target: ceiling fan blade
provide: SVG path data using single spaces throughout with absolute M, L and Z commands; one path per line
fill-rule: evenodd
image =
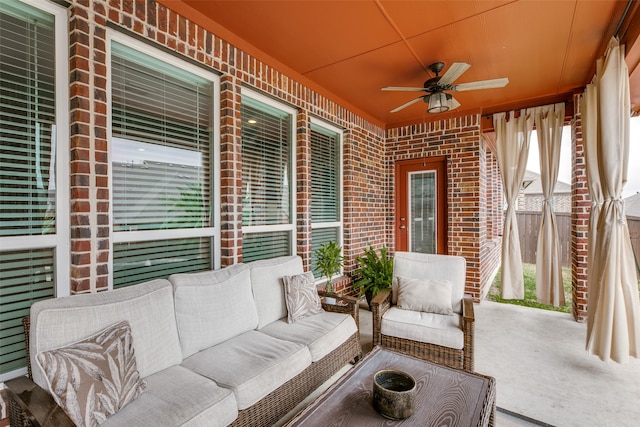
M 424 98 L 425 97 L 421 96 L 410 101 L 395 108 L 396 109 L 391 110 L 391 113 L 394 113 L 399 111 L 413 104 L 418 102 Z
M 424 88 L 410 87 L 400 87 L 391 86 L 387 87 L 384 87 L 380 90 L 385 91 L 409 91 L 413 92 L 413 91 L 417 92 L 426 90 Z
M 450 90 L 459 92 L 461 91 L 476 90 L 481 89 L 500 88 L 506 86 L 509 82 L 508 78 L 497 78 L 499 79 L 494 79 L 478 81 L 458 84 L 453 86 Z
M 450 110 L 454 110 L 461 106 L 461 104 L 453 97 L 451 97 L 450 101 L 449 99 Z
M 466 71 L 471 67 L 468 63 L 457 62 L 452 64 L 441 78 L 437 83 L 442 86 L 446 86 L 451 84 Z

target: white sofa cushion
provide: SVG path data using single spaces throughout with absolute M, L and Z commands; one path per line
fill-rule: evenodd
M 294 342 L 281 340 L 257 331 L 250 331 L 210 348 L 195 354 L 185 360 L 181 365 L 203 376 L 214 380 L 217 384 L 234 392 L 239 410 L 246 409 L 301 372 L 311 364 L 311 356 L 307 347 Z
M 464 295 L 466 278 L 466 262 L 465 258 L 458 256 L 415 253 L 403 252 L 396 252 L 394 255 L 394 267 L 392 289 L 392 303 L 397 305 L 397 297 L 398 293 L 397 284 L 397 277 L 443 280 L 448 280 L 451 284 L 451 294 L 452 308 L 455 313 L 462 314 L 462 299 Z
M 345 342 L 350 337 L 358 331 L 355 321 L 352 316 L 347 314 L 327 312 L 322 313 L 307 317 L 290 324 L 284 319 L 273 322 L 259 331 L 261 332 L 280 339 L 287 340 L 306 345 L 310 351 L 313 362 L 318 361 Z
M 126 406 L 114 416 L 107 419 L 100 427 L 130 426 L 181 427 L 220 427 L 229 425 L 238 416 L 237 405 L 234 394 L 229 390 L 218 386 L 214 382 L 195 373 L 181 366 L 177 365 L 161 371 L 146 378 L 147 386 L 146 391 L 131 404 Z
M 34 382 L 44 388 L 48 388 L 43 373 L 35 361 L 35 356 L 42 351 L 53 349 L 78 341 L 120 321 L 128 321 L 131 328 L 138 370 L 142 378 L 146 377 L 174 365 L 181 364 L 182 354 L 176 325 L 173 295 L 171 283 L 167 280 L 159 279 L 116 290 L 91 294 L 86 294 L 46 300 L 34 303 L 31 308 L 31 330 L 30 350 Z
M 287 309 L 285 299 L 283 279 L 284 276 L 292 276 L 304 273 L 302 259 L 298 256 L 287 256 L 255 261 L 246 264 L 251 268 L 251 281 L 259 319 L 258 330 L 275 321 L 287 316 Z
M 258 324 L 258 317 L 252 293 L 250 274 L 249 268 L 244 264 L 237 264 L 220 270 L 186 274 L 175 274 L 168 277 L 174 287 L 176 317 L 183 357 L 186 358 L 199 351 L 220 343 L 240 334 L 256 328 Z
M 426 343 L 434 344 L 455 349 L 462 349 L 464 346 L 464 334 L 460 327 L 462 320 L 461 315 L 456 314 L 452 315 L 444 315 L 414 311 L 400 309 L 396 307 L 392 307 L 382 316 L 381 327 L 381 333 L 384 335 Z

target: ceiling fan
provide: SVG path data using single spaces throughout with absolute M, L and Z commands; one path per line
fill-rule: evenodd
M 438 62 L 431 64 L 428 68 L 436 75 L 424 82 L 424 87 L 420 88 L 414 87 L 396 87 L 392 86 L 382 88 L 383 91 L 397 91 L 420 92 L 425 92 L 427 93 L 400 106 L 390 111 L 393 113 L 401 110 L 421 100 L 430 105 L 427 110 L 430 113 L 440 113 L 458 108 L 460 104 L 453 96 L 445 91 L 457 92 L 482 89 L 498 88 L 506 86 L 509 82 L 508 78 L 502 78 L 486 80 L 457 84 L 453 84 L 454 81 L 470 68 L 470 64 L 459 62 L 453 63 L 443 75 L 439 76 L 444 67 L 444 62 Z

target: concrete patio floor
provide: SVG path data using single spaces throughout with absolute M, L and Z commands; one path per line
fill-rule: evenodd
M 487 301 L 475 305 L 476 325 L 475 333 L 476 339 L 475 367 L 477 371 L 495 377 L 497 381 L 497 403 L 498 407 L 556 426 L 640 426 L 640 359 L 631 358 L 628 364 L 606 363 L 594 356 L 588 355 L 585 349 L 586 324 L 574 322 L 572 315 Z

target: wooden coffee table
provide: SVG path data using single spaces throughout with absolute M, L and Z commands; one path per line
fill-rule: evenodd
M 495 403 L 495 378 L 453 369 L 447 367 L 376 347 L 368 355 L 287 424 L 287 426 L 336 426 L 362 427 L 399 425 L 406 426 L 492 426 L 494 421 Z M 405 420 L 393 421 L 383 417 L 374 408 L 372 402 L 372 383 L 374 374 L 381 369 L 397 369 L 407 372 L 415 378 L 418 388 L 416 398 L 416 413 Z

